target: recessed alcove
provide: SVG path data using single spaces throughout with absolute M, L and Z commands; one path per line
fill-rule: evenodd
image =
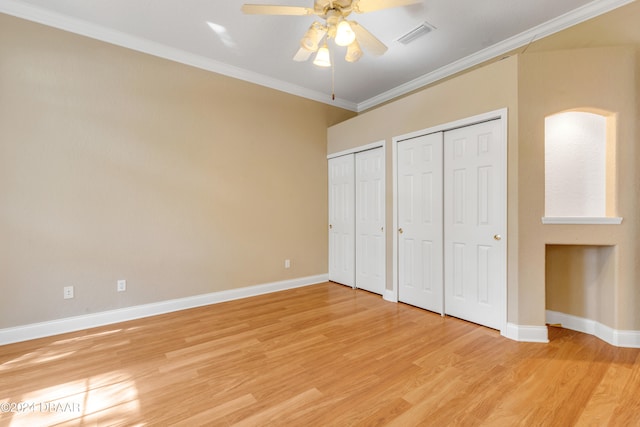
M 615 216 L 615 141 L 616 115 L 604 112 L 580 111 L 566 111 L 545 117 L 545 215 L 542 223 L 549 224 L 618 224 L 623 220 Z
M 582 319 L 611 325 L 614 320 L 614 314 L 610 309 L 614 307 L 615 283 L 616 245 L 546 245 L 545 260 L 545 272 L 546 310 Z

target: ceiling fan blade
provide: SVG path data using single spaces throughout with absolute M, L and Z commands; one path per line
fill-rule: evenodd
M 385 9 L 398 7 L 411 5 L 420 3 L 424 0 L 356 0 L 353 2 L 354 6 L 354 10 L 358 13 L 364 13 L 376 11 Z
M 299 62 L 303 62 L 308 60 L 313 53 L 313 52 L 308 50 L 301 47 L 295 55 L 294 54 L 293 60 Z
M 290 15 L 299 16 L 310 15 L 314 14 L 313 9 L 308 8 L 304 7 L 290 6 L 266 5 L 249 4 L 244 4 L 241 9 L 243 13 L 248 14 L 280 15 Z
M 388 50 L 387 46 L 383 43 L 367 30 L 356 22 L 354 21 L 350 21 L 351 26 L 353 30 L 356 35 L 356 39 L 361 46 L 366 50 L 372 54 L 378 56 L 382 55 Z

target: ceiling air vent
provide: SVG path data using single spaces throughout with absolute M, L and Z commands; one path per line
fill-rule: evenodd
M 397 41 L 405 45 L 406 45 L 423 36 L 427 34 L 436 28 L 426 22 L 419 25 L 404 35 L 398 38 Z

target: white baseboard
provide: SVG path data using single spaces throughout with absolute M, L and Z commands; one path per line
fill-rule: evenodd
M 382 296 L 384 300 L 391 302 L 397 303 L 398 301 L 397 294 L 395 291 L 391 290 L 385 289 Z
M 593 320 L 583 318 L 563 313 L 547 310 L 546 313 L 546 321 L 550 324 L 559 324 L 564 328 L 592 335 L 614 346 L 621 347 L 640 348 L 640 331 L 630 330 L 617 330 Z
M 520 325 L 511 323 L 507 323 L 507 327 L 503 334 L 503 336 L 516 341 L 524 342 L 547 343 L 549 342 L 548 337 L 548 330 L 546 326 L 540 326 Z
M 91 314 L 8 328 L 0 330 L 0 345 L 8 344 L 101 326 L 192 308 L 270 293 L 295 288 L 316 284 L 328 281 L 328 274 L 312 276 L 234 289 L 227 290 L 189 297 L 130 307 Z

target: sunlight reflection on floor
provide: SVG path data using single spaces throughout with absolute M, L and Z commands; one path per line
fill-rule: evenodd
M 23 395 L 20 403 L 14 402 L 0 401 L 0 406 L 15 403 L 21 406 L 14 406 L 10 414 L 5 411 L 2 418 L 6 419 L 7 415 L 11 415 L 9 426 L 30 426 L 53 425 L 70 423 L 77 426 L 79 420 L 84 425 L 96 423 L 109 425 L 121 423 L 125 423 L 127 419 L 135 418 L 140 412 L 137 388 L 135 382 L 127 373 L 120 371 L 114 371 L 30 392 Z
M 23 366 L 26 364 L 37 364 L 49 362 L 67 357 L 73 354 L 76 350 L 60 353 L 60 347 L 71 344 L 78 344 L 82 345 L 82 341 L 87 341 L 118 333 L 123 330 L 117 329 L 103 332 L 98 332 L 83 336 L 75 336 L 71 338 L 59 340 L 32 352 L 27 353 L 1 364 L 0 365 L 0 372 L 8 370 L 18 366 Z M 128 344 L 128 339 L 121 344 Z

